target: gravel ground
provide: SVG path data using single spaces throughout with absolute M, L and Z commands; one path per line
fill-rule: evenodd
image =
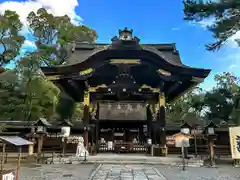
M 181 167 L 161 166 L 153 166 L 168 180 L 240 180 L 240 169 L 238 168 L 234 168 L 231 166 L 218 166 L 218 168 L 210 168 L 204 167 L 198 168 L 188 167 L 187 166 L 186 171 L 182 171 L 181 168 Z
M 71 164 L 67 165 L 68 164 L 64 165 L 42 165 L 36 166 L 36 165 L 24 167 L 21 168 L 20 173 L 20 180 L 88 180 L 88 178 L 96 168 L 98 166 L 96 165 L 88 165 L 90 164 L 82 165 L 75 165 Z

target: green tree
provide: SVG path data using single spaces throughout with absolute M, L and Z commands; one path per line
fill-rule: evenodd
M 203 103 L 203 96 L 201 92 L 202 90 L 198 87 L 196 87 L 192 89 L 178 98 L 171 102 L 166 105 L 166 115 L 167 119 L 172 121 L 175 122 L 181 122 L 188 113 L 195 114 L 196 117 L 200 117 L 201 116 L 204 104 Z
M 227 122 L 231 120 L 234 121 L 233 113 L 234 107 L 234 102 L 239 88 L 238 83 L 238 78 L 234 76 L 230 73 L 224 73 L 215 76 L 216 85 L 211 91 L 207 92 L 204 99 L 205 103 L 205 107 L 207 108 L 207 113 L 206 113 L 208 118 L 213 120 L 217 123 L 218 123 L 223 120 Z
M 29 121 L 41 117 L 48 117 L 55 113 L 56 106 L 58 102 L 58 97 L 60 92 L 58 88 L 51 82 L 47 80 L 40 70 L 40 66 L 41 58 L 38 54 L 32 53 L 27 53 L 22 59 L 19 64 L 18 68 L 18 72 L 20 87 L 24 98 L 23 99 L 24 104 L 23 111 L 23 119 Z
M 27 18 L 31 29 L 32 29 L 36 38 L 36 45 L 38 49 L 38 53 L 41 54 L 42 60 L 45 65 L 49 66 L 56 65 L 60 65 L 64 63 L 69 57 L 75 45 L 75 41 L 86 41 L 90 43 L 95 42 L 97 35 L 95 31 L 87 27 L 82 25 L 80 26 L 76 26 L 72 24 L 70 19 L 67 15 L 63 16 L 53 16 L 52 14 L 48 13 L 46 9 L 40 8 L 37 13 L 33 12 L 30 13 Z
M 19 36 L 19 32 L 22 28 L 22 24 L 19 19 L 19 15 L 15 12 L 7 10 L 6 10 L 3 15 L 0 15 L 0 49 L 1 47 L 0 54 L 0 67 L 1 67 L 7 64 L 12 60 L 18 55 L 19 55 L 19 51 L 23 42 L 24 42 L 24 37 L 20 35 Z
M 21 119 L 22 110 L 24 103 L 23 105 L 23 101 L 21 97 L 21 93 L 18 92 L 18 87 L 17 80 L 16 71 L 12 70 L 13 71 L 8 71 L 1 74 L 0 75 L 0 118 L 3 119 Z
M 183 1 L 184 5 L 184 12 L 185 16 L 184 19 L 190 21 L 200 21 L 204 19 L 209 19 L 213 18 L 214 21 L 213 24 L 207 27 L 209 31 L 213 32 L 213 36 L 216 41 L 212 43 L 207 44 L 206 47 L 207 49 L 212 51 L 217 50 L 228 40 L 228 38 L 232 36 L 237 33 L 240 29 L 240 17 L 239 10 L 240 12 L 239 0 L 216 0 L 218 1 L 212 0 L 205 1 L 201 0 L 185 0 Z
M 31 120 L 35 120 L 40 117 L 44 117 L 48 118 L 53 116 L 52 115 L 56 113 L 56 106 L 58 103 L 58 96 L 60 92 L 58 88 L 51 82 L 47 80 L 45 76 L 39 70 L 39 57 L 34 53 L 27 53 L 21 60 L 18 66 L 14 70 L 3 72 L 5 73 L 0 74 L 0 90 L 1 88 L 0 97 L 0 114 L 1 118 L 13 119 L 30 121 Z
M 78 120 L 82 120 L 83 113 L 83 109 L 84 107 L 83 103 L 75 103 L 75 107 L 74 111 L 72 115 L 72 119 L 73 121 L 76 120 L 74 121 Z

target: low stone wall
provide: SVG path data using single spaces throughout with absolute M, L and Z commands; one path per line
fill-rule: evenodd
M 46 162 L 44 163 L 49 164 L 82 164 L 84 161 L 84 157 L 69 156 L 67 157 L 61 157 L 47 158 Z
M 102 158 L 100 154 L 99 156 L 88 156 L 85 162 L 85 158 L 83 157 L 70 156 L 68 157 L 60 157 L 48 158 L 46 161 L 47 164 L 81 164 L 85 163 L 92 164 L 142 164 L 161 165 L 183 166 L 182 165 L 182 160 L 179 158 L 158 157 L 151 157 L 139 156 L 139 158 L 137 158 L 129 156 L 125 156 L 109 155 L 108 158 L 103 157 Z M 199 167 L 203 166 L 203 160 L 195 159 L 186 159 L 186 166 L 191 167 Z

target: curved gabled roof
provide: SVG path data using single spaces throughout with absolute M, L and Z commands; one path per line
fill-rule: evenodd
M 113 46 L 109 44 L 101 44 L 91 45 L 81 44 L 77 46 L 76 45 L 76 49 L 68 60 L 68 64 L 52 67 L 42 67 L 43 72 L 47 75 L 47 74 L 70 73 L 70 72 L 83 70 L 91 67 L 96 68 L 102 65 L 106 61 L 110 59 L 128 58 L 131 59 L 142 59 L 146 62 L 157 64 L 159 67 L 167 69 L 170 71 L 174 71 L 179 73 L 188 74 L 194 76 L 203 78 L 207 77 L 211 70 L 205 69 L 195 68 L 187 66 L 182 63 L 178 52 L 175 47 L 175 44 L 157 44 L 159 45 L 154 44 L 140 45 L 140 48 L 136 49 L 126 48 L 120 49 L 122 48 L 113 48 Z

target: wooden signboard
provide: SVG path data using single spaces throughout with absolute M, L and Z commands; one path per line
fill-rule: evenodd
M 237 127 L 229 127 L 229 133 L 230 143 L 232 158 L 233 159 L 239 160 L 240 158 L 240 128 L 239 126 Z
M 177 133 L 179 134 L 176 134 L 173 136 L 175 140 L 175 147 L 190 147 L 189 138 L 189 136 L 182 133 Z
M 175 144 L 175 140 L 174 136 L 167 136 L 166 139 L 166 144 L 169 146 L 174 146 Z

